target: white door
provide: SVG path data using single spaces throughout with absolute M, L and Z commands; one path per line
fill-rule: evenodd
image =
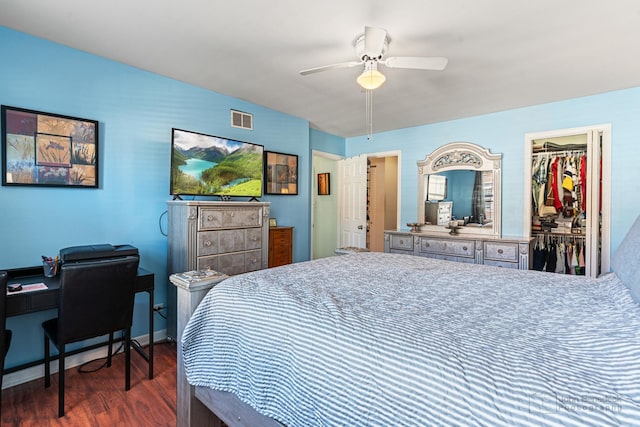
M 339 189 L 339 226 L 338 237 L 339 247 L 352 247 L 367 248 L 366 238 L 367 228 L 366 206 L 367 190 L 367 155 L 362 155 L 338 161 Z

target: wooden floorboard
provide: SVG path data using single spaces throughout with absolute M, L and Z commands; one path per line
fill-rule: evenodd
M 148 366 L 145 360 L 133 350 L 131 354 L 131 390 L 124 392 L 124 354 L 115 355 L 111 368 L 103 368 L 93 373 L 80 373 L 77 368 L 67 369 L 65 377 L 65 417 L 57 418 L 58 396 L 58 374 L 51 375 L 51 388 L 44 389 L 44 380 L 40 379 L 2 390 L 1 425 L 26 427 L 65 426 L 97 427 L 106 426 L 176 426 L 176 343 L 168 343 L 155 344 L 155 371 L 153 380 L 148 379 Z M 100 366 L 102 360 L 91 363 L 83 368 L 87 370 Z

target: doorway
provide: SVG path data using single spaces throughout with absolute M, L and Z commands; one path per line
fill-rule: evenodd
M 400 205 L 400 151 L 365 154 L 361 156 L 367 167 L 359 169 L 363 179 L 359 180 L 364 187 L 364 191 L 358 191 L 359 197 L 343 197 L 347 193 L 353 196 L 354 190 L 345 191 L 339 170 L 342 165 L 353 162 L 355 158 L 346 159 L 342 157 L 313 150 L 312 160 L 312 188 L 312 213 L 311 258 L 315 259 L 334 255 L 335 248 L 347 246 L 365 247 L 372 251 L 384 251 L 384 229 L 398 229 Z M 330 195 L 318 195 L 317 186 L 317 174 L 330 172 Z M 350 212 L 350 216 L 364 218 L 360 224 L 351 221 L 356 233 L 349 231 L 345 232 L 344 228 L 348 226 L 348 222 L 342 220 L 346 212 Z M 352 244 L 344 240 L 344 236 L 355 236 L 359 225 L 365 225 L 358 245 Z
M 338 231 L 337 225 L 338 211 L 337 179 L 338 175 L 338 161 L 344 158 L 338 155 L 313 150 L 312 155 L 312 163 L 311 232 L 311 259 L 316 259 L 334 255 L 334 251 L 336 248 L 336 238 Z M 326 174 L 326 194 L 319 194 L 318 183 L 318 178 L 319 174 Z
M 527 134 L 525 138 L 525 234 L 534 238 L 537 251 L 539 245 L 543 251 L 551 247 L 560 253 L 566 250 L 563 263 L 556 262 L 555 272 L 596 277 L 610 270 L 610 199 L 611 125 L 598 125 L 596 126 Z

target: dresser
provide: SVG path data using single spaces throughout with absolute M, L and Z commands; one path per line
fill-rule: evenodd
M 231 202 L 174 200 L 167 202 L 168 208 L 168 275 L 182 272 L 209 268 L 224 274 L 231 275 L 267 268 L 269 234 L 268 219 L 271 205 L 267 202 Z M 168 314 L 167 335 L 171 338 L 176 339 L 176 288 L 169 285 L 167 289 L 167 310 Z
M 405 254 L 459 262 L 481 264 L 516 269 L 530 269 L 532 260 L 531 256 L 533 239 L 483 236 L 458 235 L 454 236 L 447 233 L 412 232 L 388 230 L 384 233 L 385 245 L 385 252 Z
M 269 268 L 275 267 L 292 263 L 293 227 L 288 226 L 269 227 L 269 240 L 268 263 Z

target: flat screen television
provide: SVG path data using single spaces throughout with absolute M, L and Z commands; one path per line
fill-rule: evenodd
M 175 197 L 183 195 L 204 196 L 232 196 L 256 198 L 262 196 L 263 182 L 263 159 L 264 147 L 261 145 L 194 132 L 172 128 L 172 150 L 171 165 L 170 194 Z

